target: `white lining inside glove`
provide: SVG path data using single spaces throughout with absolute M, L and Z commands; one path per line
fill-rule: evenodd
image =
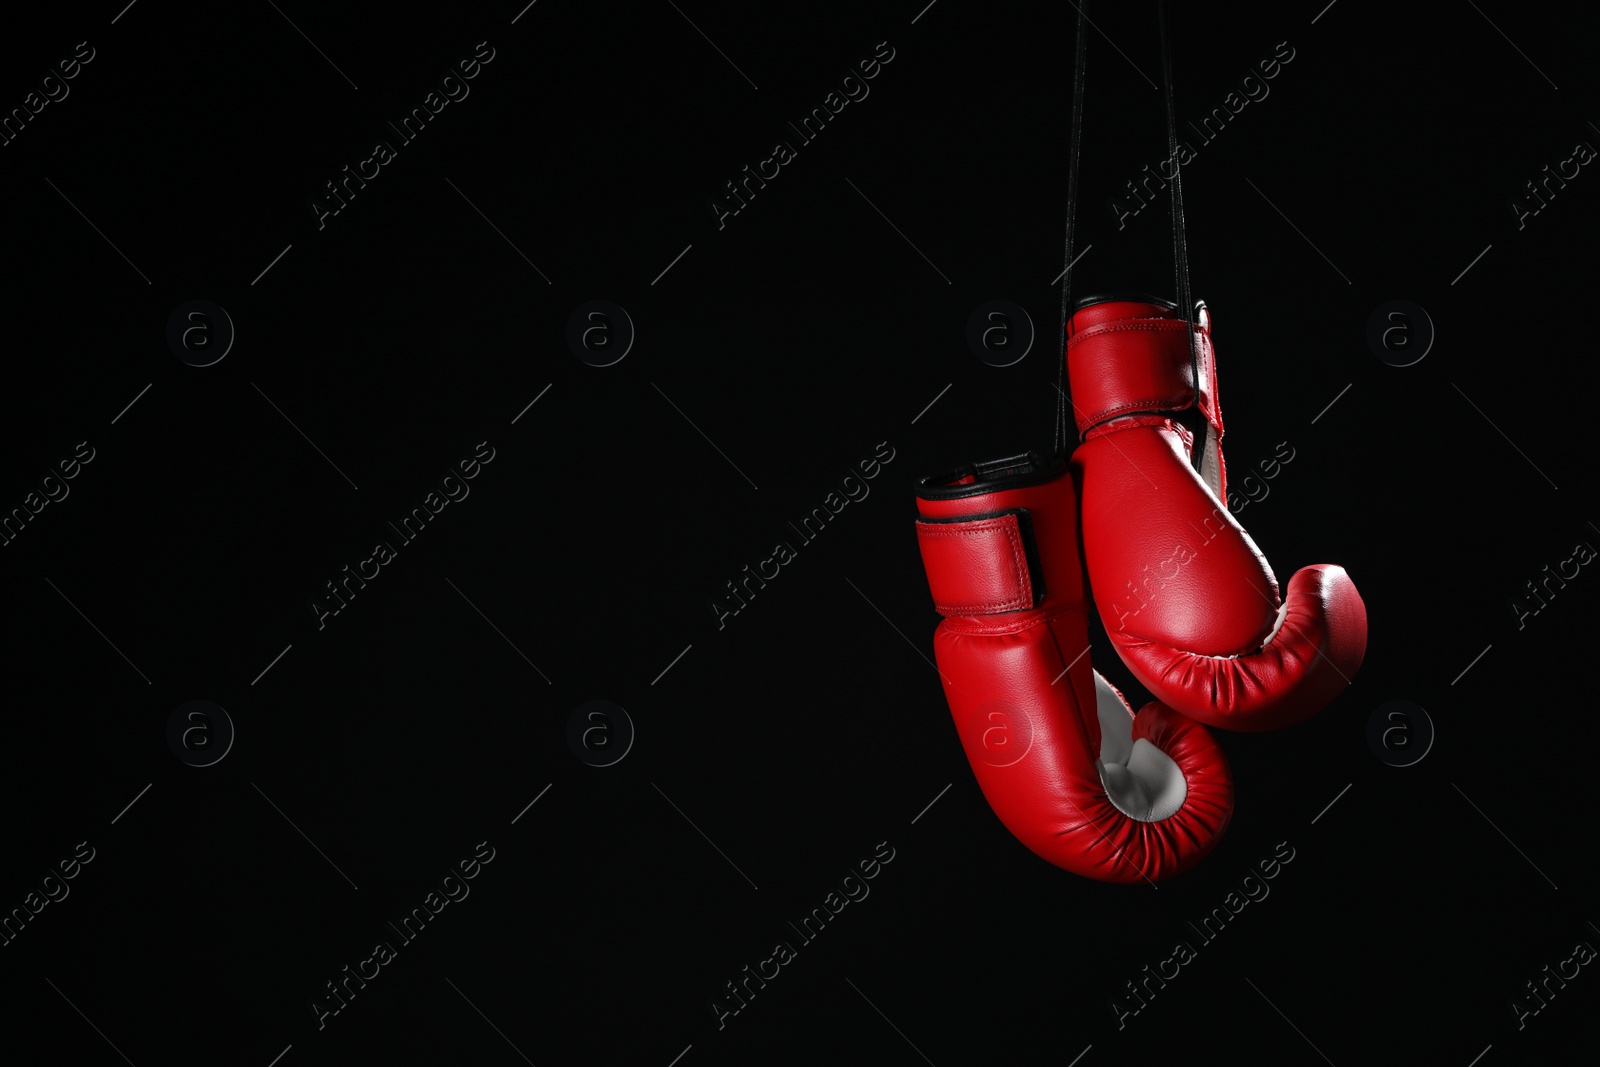
M 1214 436 L 1214 429 L 1206 423 L 1202 431 L 1202 439 L 1196 442 L 1195 447 L 1202 450 L 1200 472 L 1201 478 L 1210 491 L 1213 498 L 1220 501 L 1223 460 L 1220 442 L 1220 438 Z
M 1187 791 L 1187 783 L 1176 762 L 1146 739 L 1132 740 L 1133 714 L 1121 696 L 1099 673 L 1095 672 L 1096 707 L 1101 729 L 1101 749 L 1097 767 L 1108 798 L 1119 811 L 1136 821 L 1156 822 L 1175 814 L 1183 805 Z

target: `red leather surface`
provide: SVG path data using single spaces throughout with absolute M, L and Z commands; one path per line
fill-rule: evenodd
M 1203 727 L 1154 702 L 1133 719 L 1133 737 L 1146 737 L 1175 760 L 1188 785 L 1184 803 L 1174 815 L 1151 823 L 1124 816 L 1108 799 L 1096 765 L 1101 733 L 1095 705 L 1093 671 L 1087 649 L 1087 614 L 1076 535 L 1076 501 L 1072 479 L 1064 473 L 1050 483 L 953 500 L 917 500 L 922 516 L 946 518 L 1020 507 L 1030 512 L 1047 594 L 1039 607 L 998 615 L 946 617 L 935 633 L 936 661 L 961 742 L 984 795 L 1003 824 L 1027 847 L 1053 864 L 1083 876 L 1118 883 L 1158 881 L 1193 867 L 1216 845 L 1232 817 L 1232 778 L 1220 747 Z M 951 579 L 937 570 L 951 560 L 928 556 L 930 587 L 938 589 Z
M 1285 621 L 1268 643 L 1280 606 L 1278 582 L 1260 550 L 1192 468 L 1189 435 L 1166 419 L 1147 417 L 1113 419 L 1090 431 L 1071 459 L 1081 487 L 1083 548 L 1093 595 L 1108 633 L 1125 663 L 1159 700 L 1204 723 L 1233 730 L 1257 731 L 1279 728 L 1307 718 L 1330 702 L 1359 669 L 1366 645 L 1366 610 L 1349 576 L 1339 567 L 1308 568 L 1290 580 Z M 1141 372 L 1127 365 L 1149 364 L 1152 381 L 1173 358 L 1143 340 L 1149 333 L 1101 334 L 1123 348 L 1097 351 L 1094 363 L 1067 358 L 1072 395 L 1096 395 L 1099 371 L 1114 364 L 1116 381 L 1136 380 Z M 1163 308 L 1120 301 L 1124 314 L 1143 316 Z M 1091 310 L 1095 330 L 1113 325 L 1102 304 Z
M 1015 513 L 957 523 L 918 522 L 916 527 L 919 545 L 937 610 L 943 615 L 973 615 L 1016 611 L 1033 607 L 1034 596 L 1019 521 Z
M 1152 693 L 1175 693 L 1172 703 L 1198 707 L 1191 717 L 1218 727 L 1255 733 L 1302 721 L 1328 705 L 1350 682 L 1363 659 L 1366 637 L 1365 607 L 1343 567 L 1316 564 L 1296 572 L 1288 582 L 1285 620 L 1273 639 L 1251 654 L 1216 659 L 1159 642 L 1113 639 L 1126 665 Z
M 1264 557 L 1225 507 L 1212 498 L 1192 468 L 1187 449 L 1171 424 L 1132 421 L 1109 424 L 1079 447 L 1072 458 L 1083 489 L 1083 545 L 1096 602 L 1108 632 L 1165 643 L 1205 655 L 1225 656 L 1253 650 L 1271 629 L 1279 603 L 1278 585 Z
M 1183 411 L 1196 405 L 1195 365 L 1200 369 L 1199 407 L 1220 438 L 1223 426 L 1216 394 L 1214 359 L 1210 342 L 1209 315 L 1195 327 L 1195 352 L 1192 359 L 1183 320 L 1176 311 L 1154 304 L 1114 300 L 1079 311 L 1068 324 L 1067 362 L 1074 375 L 1070 396 L 1080 434 L 1108 419 L 1127 414 Z

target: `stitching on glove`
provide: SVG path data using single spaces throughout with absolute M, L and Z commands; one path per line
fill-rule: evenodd
M 1112 417 L 1144 409 L 1150 409 L 1152 405 L 1161 405 L 1150 411 L 1152 415 L 1160 411 L 1186 410 L 1193 405 L 1193 396 L 1175 398 L 1163 397 L 1147 398 L 1126 402 L 1106 409 L 1089 417 L 1091 425 Z
M 965 616 L 947 617 L 941 625 L 950 634 L 991 636 L 1017 634 L 1041 625 L 1047 625 L 1059 617 L 1086 610 L 1089 600 L 1079 599 L 1067 604 L 1051 608 L 1047 611 L 1032 611 L 1025 613 L 1012 613 L 1003 617 L 997 616 Z
M 1088 328 L 1069 338 L 1068 351 L 1074 345 L 1104 334 L 1127 331 L 1167 332 L 1184 328 L 1183 320 L 1130 320 L 1104 324 Z
M 944 616 L 969 616 L 1022 610 L 1033 606 L 1032 584 L 1015 517 L 1009 517 L 950 524 L 918 524 L 919 535 L 937 540 L 980 536 L 986 536 L 998 529 L 1004 534 L 1010 549 L 1010 561 L 1017 590 L 1016 595 L 997 602 L 985 602 L 971 605 L 963 604 L 936 603 L 935 608 Z

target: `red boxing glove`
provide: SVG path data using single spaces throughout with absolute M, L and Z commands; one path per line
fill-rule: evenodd
M 1304 568 L 1291 577 L 1283 602 L 1273 573 L 1257 546 L 1229 513 L 1221 442 L 1222 432 L 1209 314 L 1200 303 L 1193 359 L 1182 314 L 1173 305 L 1143 297 L 1093 298 L 1069 320 L 1066 360 L 1072 402 L 1082 442 L 1071 459 L 1082 493 L 1082 541 L 1091 589 L 1107 631 L 1124 663 L 1158 700 L 1206 724 L 1231 730 L 1264 731 L 1299 722 L 1325 707 L 1351 681 L 1364 656 L 1367 633 L 1365 606 L 1345 570 L 1332 564 Z M 1192 463 L 1197 435 L 1202 459 L 1198 473 Z
M 1206 728 L 1155 702 L 1134 716 L 1119 692 L 1092 670 L 1087 651 L 1087 610 L 1077 538 L 1077 499 L 1065 461 L 1046 464 L 1031 454 L 982 464 L 920 482 L 916 531 L 935 605 L 944 618 L 935 632 L 936 660 L 961 741 L 983 793 L 1000 820 L 1024 844 L 1047 861 L 1083 876 L 1119 883 L 1164 879 L 1191 868 L 1214 848 L 1232 817 L 1233 786 L 1224 755 Z

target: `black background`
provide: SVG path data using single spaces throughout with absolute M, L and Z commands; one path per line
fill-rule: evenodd
M 1574 1040 L 1600 996 L 1588 967 L 1519 1031 L 1511 1000 L 1582 940 L 1600 945 L 1589 807 L 1596 725 L 1580 689 L 1600 580 L 1585 569 L 1519 629 L 1511 598 L 1599 532 L 1590 454 L 1597 179 L 1585 168 L 1519 228 L 1512 198 L 1582 141 L 1600 146 L 1592 22 L 1506 4 L 1184 5 L 1172 14 L 1179 120 L 1196 119 L 1286 41 L 1294 56 L 1184 172 L 1195 290 L 1212 308 L 1234 478 L 1287 442 L 1296 457 L 1238 514 L 1281 577 L 1317 561 L 1348 567 L 1371 615 L 1367 659 L 1353 686 L 1313 721 L 1271 735 L 1223 735 L 1238 794 L 1229 835 L 1201 868 L 1157 888 L 1099 885 L 1048 866 L 1006 834 L 975 787 L 930 663 L 934 615 L 911 528 L 913 479 L 956 463 L 1050 444 L 1074 13 L 1070 5 L 578 3 L 313 6 L 61 4 L 0 40 L 0 105 L 9 110 L 84 39 L 96 56 L 0 155 L 6 211 L 5 510 L 85 440 L 96 456 L 0 555 L 7 625 L 3 897 L 9 912 L 82 840 L 96 857 L 0 954 L 6 1041 L 18 1063 L 602 1063 L 1140 1063 L 1183 1053 L 1244 1063 L 1541 1062 Z M 1118 224 L 1109 199 L 1165 152 L 1155 11 L 1099 5 L 1089 46 L 1078 289 L 1172 289 L 1165 200 Z M 309 1004 L 482 840 L 496 851 L 470 889 L 320 1030 Z M 710 1002 L 883 841 L 895 854 L 859 900 L 720 1031 Z M 322 630 L 310 603 L 483 440 L 495 460 Z M 823 534 L 720 631 L 712 602 L 883 441 L 894 458 Z M 710 201 L 885 40 L 894 56 L 821 135 L 720 229 Z M 309 204 L 483 40 L 495 58 L 321 230 Z M 1025 306 L 1040 335 L 1024 360 L 998 369 L 967 350 L 967 316 L 996 297 Z M 186 767 L 166 745 L 168 715 L 192 698 L 224 706 L 238 734 L 221 763 Z M 224 306 L 238 337 L 220 364 L 189 367 L 166 344 L 167 316 L 191 298 Z M 621 363 L 594 368 L 567 347 L 568 315 L 591 298 L 624 306 L 638 337 Z M 596 697 L 625 707 L 638 733 L 621 763 L 589 767 L 567 746 L 568 715 Z M 1426 708 L 1438 735 L 1422 763 L 1395 769 L 1367 746 L 1368 717 L 1395 698 Z M 1392 298 L 1425 307 L 1438 336 L 1421 363 L 1391 367 L 1366 344 L 1368 316 Z M 1283 841 L 1295 858 L 1211 945 L 1187 930 Z M 1199 956 L 1120 1030 L 1112 999 L 1182 940 Z M 1094 663 L 1139 703 L 1145 695 L 1102 643 Z

